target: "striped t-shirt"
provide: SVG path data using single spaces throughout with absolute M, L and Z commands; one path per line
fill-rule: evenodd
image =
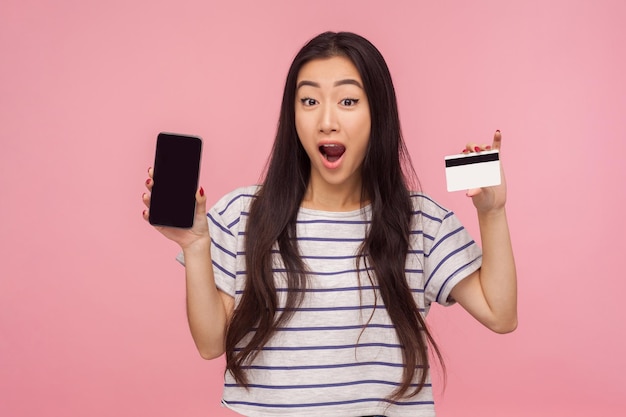
M 364 263 L 360 261 L 358 275 L 356 256 L 371 220 L 371 208 L 367 206 L 362 209 L 348 212 L 329 212 L 300 208 L 297 221 L 297 237 L 299 249 L 308 271 L 308 287 L 304 301 L 288 323 L 278 329 L 268 344 L 246 370 L 250 384 L 248 389 L 238 386 L 228 372 L 225 376 L 223 404 L 241 414 L 251 416 L 341 417 L 375 415 L 416 417 L 435 415 L 430 379 L 417 396 L 393 402 L 385 400 L 401 381 L 403 367 L 401 349 L 393 325 L 379 296 L 376 303 L 377 287 L 368 280 Z M 425 195 L 416 193 L 412 195 L 414 210 L 410 247 L 405 268 L 406 276 L 420 311 L 425 317 L 432 302 L 448 305 L 453 301 L 448 297 L 453 286 L 481 266 L 481 251 L 453 213 L 443 208 Z M 221 290 L 235 297 L 235 308 L 241 297 L 246 278 L 244 238 L 249 209 L 258 186 L 236 189 L 221 199 L 208 213 L 212 245 L 211 251 L 216 283 Z M 275 274 L 279 299 L 284 303 L 285 287 L 279 254 L 275 254 Z

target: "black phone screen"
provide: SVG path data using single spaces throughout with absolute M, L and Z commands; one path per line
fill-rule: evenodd
M 196 203 L 195 196 L 197 190 L 202 148 L 202 141 L 199 137 L 165 133 L 160 133 L 157 138 L 156 151 L 153 175 L 154 183 L 152 191 L 149 215 L 149 222 L 154 225 L 159 225 L 183 228 L 190 228 L 193 224 Z

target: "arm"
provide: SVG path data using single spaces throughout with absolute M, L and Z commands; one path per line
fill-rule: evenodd
M 201 356 L 206 359 L 215 358 L 224 353 L 226 330 L 232 316 L 234 301 L 233 297 L 217 289 L 214 278 L 210 249 L 211 242 L 206 213 L 206 198 L 201 187 L 196 194 L 196 210 L 193 227 L 189 229 L 182 229 L 159 226 L 154 226 L 157 230 L 169 239 L 179 244 L 183 251 L 185 261 L 187 304 L 187 313 L 189 325 L 193 339 Z M 150 193 L 153 185 L 152 170 L 148 170 L 150 178 L 146 182 L 148 192 L 143 195 L 143 201 L 147 208 L 143 213 L 144 220 L 148 220 L 149 213 Z
M 210 252 L 210 239 L 207 234 L 205 239 L 199 240 L 188 246 L 182 248 L 185 260 L 187 307 L 187 313 L 190 330 L 195 343 L 202 357 L 206 359 L 213 359 L 224 353 L 224 345 L 228 324 L 232 315 L 234 304 L 234 298 L 216 288 L 214 278 Z
M 457 284 L 451 292 L 451 296 L 465 309 L 480 322 L 490 329 L 498 333 L 507 333 L 513 331 L 517 326 L 517 285 L 516 270 L 505 209 L 506 195 L 506 183 L 502 171 L 502 184 L 498 186 L 468 191 L 468 196 L 472 198 L 477 210 L 483 250 L 483 256 L 482 267 Z M 494 137 L 493 147 L 499 150 L 501 142 L 501 136 L 498 130 Z M 474 150 L 477 145 L 471 144 L 467 148 Z

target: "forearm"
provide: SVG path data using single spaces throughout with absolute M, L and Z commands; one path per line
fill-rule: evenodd
M 206 359 L 214 358 L 221 355 L 224 351 L 224 341 L 228 318 L 222 297 L 215 284 L 210 251 L 210 240 L 207 235 L 207 239 L 196 242 L 189 247 L 183 249 L 186 277 L 187 313 L 190 330 L 195 343 L 202 357 Z
M 505 208 L 496 211 L 478 214 L 479 224 L 483 250 L 483 259 L 480 274 L 480 282 L 485 299 L 491 311 L 495 326 L 503 331 L 509 331 L 517 327 L 517 286 L 516 269 Z

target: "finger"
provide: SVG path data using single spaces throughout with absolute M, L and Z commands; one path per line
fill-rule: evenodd
M 142 198 L 142 200 L 145 206 L 148 208 L 150 207 L 151 193 L 143 193 Z
M 482 191 L 482 189 L 481 188 L 477 188 L 475 189 L 471 189 L 467 190 L 466 195 L 468 197 L 473 197 L 481 193 Z
M 148 171 L 148 178 L 145 183 L 146 187 L 149 191 L 151 191 L 153 186 L 154 180 L 154 171 L 152 167 L 149 167 L 147 173 Z
M 474 143 L 473 142 L 467 144 L 465 149 L 462 153 L 475 152 L 477 153 L 483 151 L 491 149 L 488 145 L 484 144 L 480 144 Z
M 147 209 L 143 210 L 142 215 L 143 219 L 147 221 L 149 220 L 149 211 L 150 210 Z
M 469 152 L 479 152 L 480 150 L 480 149 L 477 144 L 473 142 L 470 142 L 466 144 L 466 150 Z M 466 153 L 465 151 L 464 153 Z
M 494 135 L 493 143 L 492 145 L 493 149 L 497 149 L 499 150 L 501 146 L 501 134 L 500 130 L 496 130 L 495 134 Z

